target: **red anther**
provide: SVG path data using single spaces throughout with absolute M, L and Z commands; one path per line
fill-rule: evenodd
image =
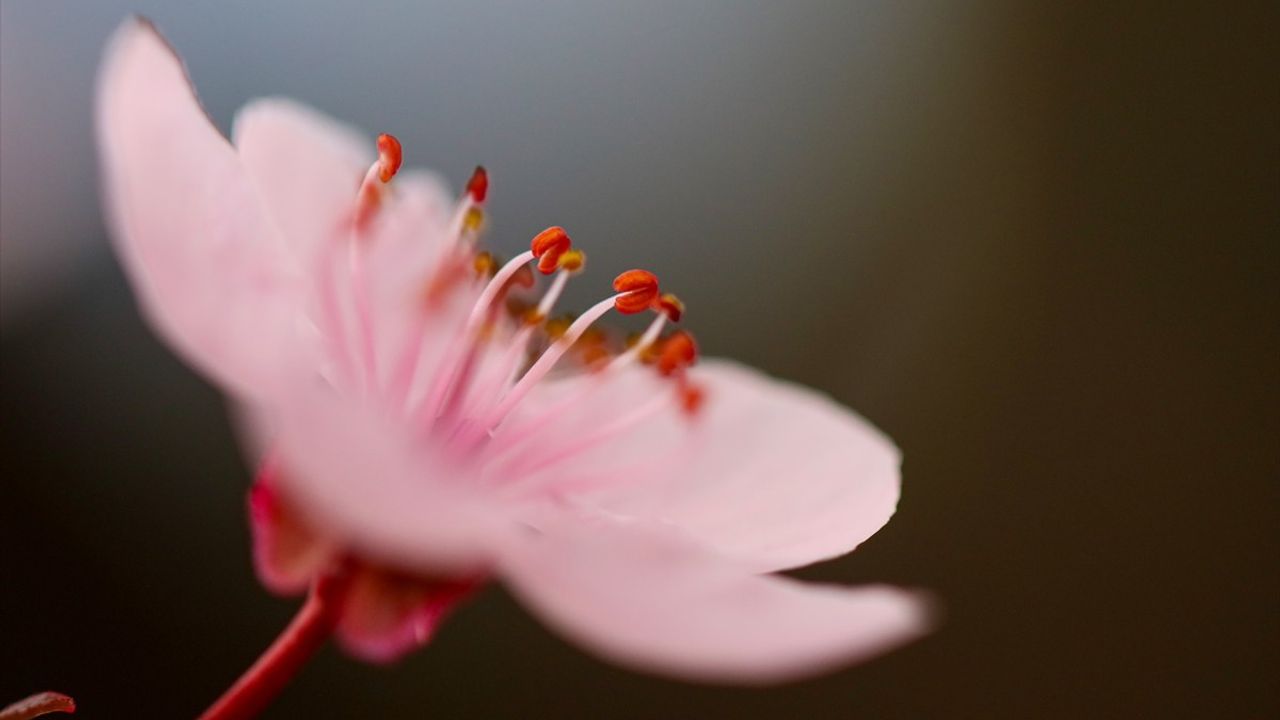
M 571 240 L 563 228 L 556 226 L 552 226 L 541 232 L 532 239 L 531 247 L 534 257 L 538 259 L 538 270 L 544 274 L 551 274 L 557 269 L 561 256 L 571 248 Z
M 477 166 L 466 185 L 466 192 L 472 199 L 477 204 L 483 203 L 486 199 L 489 181 L 488 183 L 487 172 L 483 166 Z
M 641 312 L 649 308 L 658 297 L 658 278 L 653 274 L 645 270 L 636 269 L 625 272 L 615 278 L 613 285 L 614 290 L 619 293 L 626 293 L 616 298 L 614 307 L 623 314 L 633 314 Z
M 672 334 L 664 341 L 657 360 L 657 369 L 662 376 L 669 376 L 684 368 L 694 364 L 698 355 L 697 346 L 691 334 L 683 329 Z
M 707 395 L 701 386 L 693 383 L 683 383 L 678 391 L 682 410 L 687 414 L 691 416 L 697 414 L 704 404 Z
M 384 133 L 377 138 L 377 146 L 380 167 L 379 178 L 384 184 L 389 182 L 399 170 L 402 162 L 402 148 L 400 142 L 392 135 Z
M 671 293 L 665 293 L 658 297 L 655 303 L 655 308 L 660 312 L 666 315 L 671 322 L 680 322 L 685 309 L 684 303 L 675 295 Z

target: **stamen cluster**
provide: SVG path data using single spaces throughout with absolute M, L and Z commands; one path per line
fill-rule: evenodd
M 360 378 L 364 392 L 390 392 L 412 420 L 433 436 L 446 438 L 449 445 L 468 450 L 507 433 L 504 422 L 527 394 L 571 351 L 583 368 L 610 375 L 638 362 L 655 367 L 657 375 L 674 383 L 675 392 L 621 424 L 629 426 L 673 406 L 692 416 L 702 404 L 703 391 L 690 380 L 687 369 L 697 361 L 697 346 L 688 330 L 662 335 L 667 324 L 681 321 L 686 307 L 674 294 L 661 292 L 658 277 L 644 269 L 627 270 L 613 279 L 613 293 L 577 316 L 552 316 L 553 310 L 569 279 L 585 270 L 586 257 L 562 227 L 551 226 L 532 237 L 528 250 L 505 262 L 488 251 L 477 248 L 489 186 L 488 172 L 478 166 L 466 185 L 448 232 L 452 261 L 441 262 L 427 282 L 427 297 L 437 304 L 450 293 L 476 281 L 459 280 L 460 269 L 469 268 L 480 284 L 467 320 L 429 379 L 425 395 L 411 393 L 422 366 L 421 347 L 412 341 L 395 379 L 389 385 L 379 380 L 361 258 L 362 242 L 353 242 L 349 261 L 356 334 L 364 355 L 350 362 L 349 375 Z M 401 145 L 393 136 L 383 135 L 378 138 L 378 159 L 368 170 L 358 193 L 353 226 L 353 241 L 364 236 L 381 205 L 384 192 L 401 164 Z M 610 335 L 593 325 L 611 309 L 626 315 L 652 311 L 655 317 L 646 330 L 622 351 L 611 350 Z M 525 301 L 517 293 L 535 287 L 535 270 L 553 278 L 538 302 Z M 495 365 L 506 369 L 500 382 L 478 368 Z M 334 334 L 342 334 L 344 325 L 335 311 L 331 319 Z M 421 327 L 415 337 L 426 336 Z M 420 321 L 430 323 L 428 313 Z

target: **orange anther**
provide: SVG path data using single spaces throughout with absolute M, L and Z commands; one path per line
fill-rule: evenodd
M 620 294 L 615 301 L 615 306 L 618 311 L 624 314 L 632 314 L 641 312 L 650 307 L 658 296 L 658 277 L 645 270 L 636 269 L 624 272 L 615 278 L 613 285 L 614 290 Z
M 389 182 L 399 170 L 402 162 L 402 148 L 400 142 L 392 135 L 384 133 L 377 137 L 377 149 L 379 157 L 379 178 L 384 184 Z
M 638 350 L 637 356 L 640 362 L 647 365 L 651 365 L 655 363 L 659 356 L 659 347 L 660 343 L 650 343 Z M 643 333 L 636 332 L 628 335 L 625 341 L 625 347 L 629 350 L 634 349 L 643 338 Z
M 589 344 L 581 349 L 581 362 L 588 367 L 601 368 L 602 361 L 611 358 L 613 354 L 604 342 L 598 342 Z
M 602 329 L 593 326 L 586 329 L 578 339 L 577 344 L 582 347 L 599 346 L 605 346 L 609 339 L 609 335 Z
M 557 269 L 561 256 L 571 248 L 571 239 L 563 228 L 556 226 L 552 226 L 539 233 L 531 240 L 531 250 L 535 258 L 539 260 L 537 269 L 544 274 L 550 274 Z
M 547 335 L 551 340 L 556 340 L 563 336 L 576 317 L 570 315 L 563 315 L 547 320 L 544 328 Z
M 685 310 L 685 305 L 677 296 L 671 293 L 665 293 L 658 297 L 655 303 L 655 308 L 660 312 L 664 313 L 671 322 L 680 322 Z
M 487 196 L 488 184 L 487 172 L 483 166 L 477 166 L 466 185 L 466 192 L 472 199 L 477 204 L 484 202 Z
M 660 374 L 664 376 L 669 376 L 691 365 L 697 360 L 698 350 L 692 335 L 682 329 L 672 334 L 664 341 L 657 360 L 657 367 Z
M 494 275 L 499 265 L 497 258 L 491 252 L 483 251 L 475 255 L 473 262 L 473 267 L 477 275 L 481 277 L 490 277 Z
M 538 326 L 547 320 L 546 315 L 540 312 L 536 306 L 529 305 L 516 317 L 525 324 L 531 326 Z

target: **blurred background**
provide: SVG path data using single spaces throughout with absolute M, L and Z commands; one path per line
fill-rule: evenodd
M 713 689 L 635 675 L 595 661 L 543 629 L 497 587 L 457 613 L 432 646 L 390 669 L 361 665 L 328 648 L 283 695 L 267 717 L 985 717 L 1274 717 L 1280 714 L 1280 476 L 1277 368 L 1280 364 L 1280 147 L 1275 4 L 958 2 L 334 3 L 195 3 L 4 0 L 0 7 L 0 254 L 3 258 L 0 379 L 0 701 L 51 688 L 74 694 L 85 717 L 191 717 L 213 700 L 281 629 L 297 604 L 269 596 L 252 577 L 243 501 L 249 478 L 217 392 L 177 361 L 144 327 L 103 233 L 91 130 L 92 83 L 105 39 L 129 11 L 149 14 L 184 56 L 208 111 L 225 131 L 237 106 L 258 95 L 290 95 L 369 130 L 397 133 L 409 164 L 434 167 L 460 186 L 478 161 L 491 169 L 492 245 L 509 253 L 546 224 L 563 224 L 591 254 L 593 269 L 569 300 L 580 307 L 625 267 L 651 267 L 689 303 L 688 321 L 708 354 L 732 356 L 831 393 L 885 429 L 905 451 L 904 496 L 896 519 L 855 554 L 799 574 L 844 583 L 883 581 L 935 588 L 948 612 L 937 634 L 885 658 L 824 678 L 767 690 Z

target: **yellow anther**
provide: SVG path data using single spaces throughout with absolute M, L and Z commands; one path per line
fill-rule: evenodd
M 559 269 L 573 273 L 580 272 L 585 266 L 586 257 L 584 252 L 579 249 L 571 249 L 561 254 L 557 264 Z
M 499 263 L 496 257 L 491 252 L 483 251 L 474 256 L 473 267 L 478 277 L 491 277 L 496 273 Z
M 550 319 L 546 321 L 544 328 L 547 335 L 551 340 L 556 340 L 563 336 L 575 318 L 571 315 L 562 315 Z

